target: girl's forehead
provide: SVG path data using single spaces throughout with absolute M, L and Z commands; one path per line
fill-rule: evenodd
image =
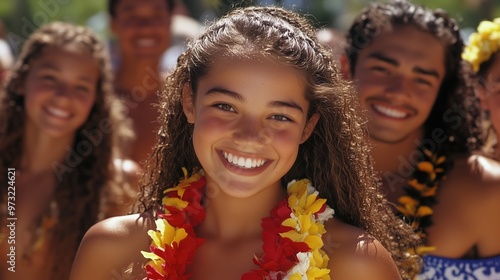
M 271 55 L 263 54 L 259 54 L 249 53 L 251 54 L 235 55 L 227 55 L 215 57 L 211 62 L 208 68 L 208 72 L 219 71 L 223 69 L 232 68 L 239 68 L 246 69 L 250 70 L 258 68 L 264 71 L 283 71 L 294 74 L 299 77 L 305 77 L 305 73 L 299 69 L 291 63 L 287 63 L 278 57 Z
M 97 63 L 97 57 L 90 51 L 88 47 L 82 46 L 82 44 L 76 43 L 69 43 L 67 44 L 52 44 L 44 46 L 40 52 L 34 57 L 30 64 L 45 58 L 46 59 L 49 57 L 56 57 L 63 56 L 68 57 L 68 56 L 80 58 L 84 58 L 85 60 Z
M 299 84 L 304 85 L 306 78 L 305 73 L 292 65 L 281 62 L 274 58 L 260 56 L 262 57 L 224 58 L 214 60 L 207 72 L 202 78 L 213 78 L 221 75 L 226 76 L 247 75 L 249 76 L 245 77 L 249 80 L 253 79 L 259 76 L 266 76 L 273 77 L 275 81 L 289 79 L 298 81 Z

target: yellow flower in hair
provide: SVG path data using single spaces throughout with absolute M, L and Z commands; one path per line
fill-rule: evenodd
M 470 35 L 469 39 L 469 43 L 462 53 L 462 58 L 467 61 L 472 65 L 474 71 L 478 72 L 482 63 L 490 59 L 490 57 L 500 49 L 500 18 L 497 18 L 492 21 L 482 21 L 477 28 L 477 32 Z

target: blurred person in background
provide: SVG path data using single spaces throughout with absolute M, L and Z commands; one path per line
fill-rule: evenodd
M 330 50 L 332 54 L 337 66 L 340 67 L 340 61 L 346 47 L 346 43 L 345 34 L 344 34 L 338 30 L 331 28 L 323 28 L 317 31 L 317 35 L 318 41 L 328 49 Z
M 128 160 L 123 160 L 122 141 L 131 133 L 131 129 L 125 126 L 123 106 L 113 92 L 109 56 L 104 44 L 88 29 L 61 22 L 55 22 L 43 26 L 33 33 L 26 42 L 7 82 L 6 88 L 0 92 L 0 167 L 7 177 L 0 181 L 0 279 L 38 279 L 42 280 L 67 279 L 79 243 L 87 229 L 100 220 L 111 216 L 127 214 L 133 202 L 137 181 L 135 171 L 139 168 Z
M 0 40 L 0 85 L 2 85 L 7 77 L 8 73 L 14 62 L 14 57 L 8 44 L 5 40 L 1 39 Z
M 7 41 L 6 40 L 6 28 L 2 20 L 0 20 L 0 84 L 1 86 L 4 82 L 8 74 L 9 69 L 13 66 L 14 60 L 14 56 L 10 47 Z
M 500 221 L 497 216 L 500 211 L 500 185 L 498 181 L 488 179 L 476 171 L 471 163 L 471 153 L 480 146 L 479 101 L 474 92 L 470 68 L 461 57 L 464 46 L 457 23 L 442 10 L 432 10 L 404 0 L 398 0 L 385 3 L 372 4 L 360 13 L 348 31 L 346 55 L 343 59 L 344 74 L 352 79 L 357 86 L 360 105 L 368 114 L 368 131 L 373 147 L 372 153 L 389 200 L 403 219 L 412 225 L 425 241 L 426 247 L 419 248 L 418 253 L 423 254 L 424 266 L 420 279 L 500 279 Z
M 490 21 L 482 21 L 478 27 L 477 31 L 470 36 L 468 45 L 464 51 L 463 58 L 470 63 L 477 78 L 477 91 L 484 116 L 483 123 L 485 142 L 481 154 L 477 158 L 479 165 L 485 170 L 489 170 L 495 174 L 495 177 L 500 176 L 500 167 L 498 163 L 500 160 L 500 146 L 498 142 L 500 134 L 500 17 Z
M 174 7 L 174 0 L 108 0 L 108 11 L 111 17 L 111 30 L 116 36 L 119 52 L 119 61 L 115 73 L 115 90 L 124 102 L 128 110 L 128 115 L 132 120 L 136 138 L 128 153 L 133 160 L 143 165 L 156 141 L 158 129 L 157 118 L 157 111 L 152 104 L 158 103 L 157 94 L 161 88 L 164 79 L 160 70 L 161 57 L 170 45 L 171 30 L 170 32 L 172 14 Z

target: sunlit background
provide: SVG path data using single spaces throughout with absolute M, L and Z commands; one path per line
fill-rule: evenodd
M 16 54 L 25 40 L 33 30 L 45 23 L 55 20 L 60 20 L 88 26 L 105 38 L 112 40 L 108 30 L 108 23 L 106 10 L 107 0 L 0 0 L 0 18 L 3 22 L 5 31 L 3 35 L 11 45 Z M 367 4 L 375 1 L 363 0 L 259 0 L 254 1 L 208 0 L 177 0 L 182 4 L 179 8 L 181 13 L 188 15 L 202 23 L 209 21 L 223 14 L 233 6 L 245 6 L 254 4 L 267 5 L 278 5 L 310 15 L 318 26 L 335 28 L 341 30 L 345 30 L 355 15 Z M 440 8 L 445 10 L 459 21 L 466 37 L 481 20 L 500 16 L 500 0 L 416 0 L 413 2 L 422 4 L 432 8 Z

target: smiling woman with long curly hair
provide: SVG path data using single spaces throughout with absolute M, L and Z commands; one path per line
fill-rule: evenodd
M 121 160 L 121 145 L 131 134 L 125 122 L 121 104 L 117 101 L 112 90 L 107 52 L 103 45 L 89 29 L 59 22 L 43 26 L 31 35 L 24 47 L 7 83 L 6 89 L 0 94 L 0 170 L 14 169 L 14 187 L 5 180 L 1 180 L 0 205 L 0 217 L 3 224 L 9 216 L 17 218 L 15 226 L 15 243 L 6 241 L 12 234 L 4 225 L 0 229 L 1 279 L 67 279 L 77 247 L 86 230 L 101 218 L 114 214 L 126 214 L 126 210 L 118 210 L 118 203 L 124 203 L 130 195 L 127 191 L 133 175 L 128 173 L 127 166 L 135 166 L 132 162 Z M 13 248 L 9 246 L 15 246 L 15 257 L 12 265 L 7 262 L 13 259 L 7 255 Z M 15 205 L 15 210 L 7 212 L 8 205 Z M 15 272 L 8 270 L 13 264 Z

